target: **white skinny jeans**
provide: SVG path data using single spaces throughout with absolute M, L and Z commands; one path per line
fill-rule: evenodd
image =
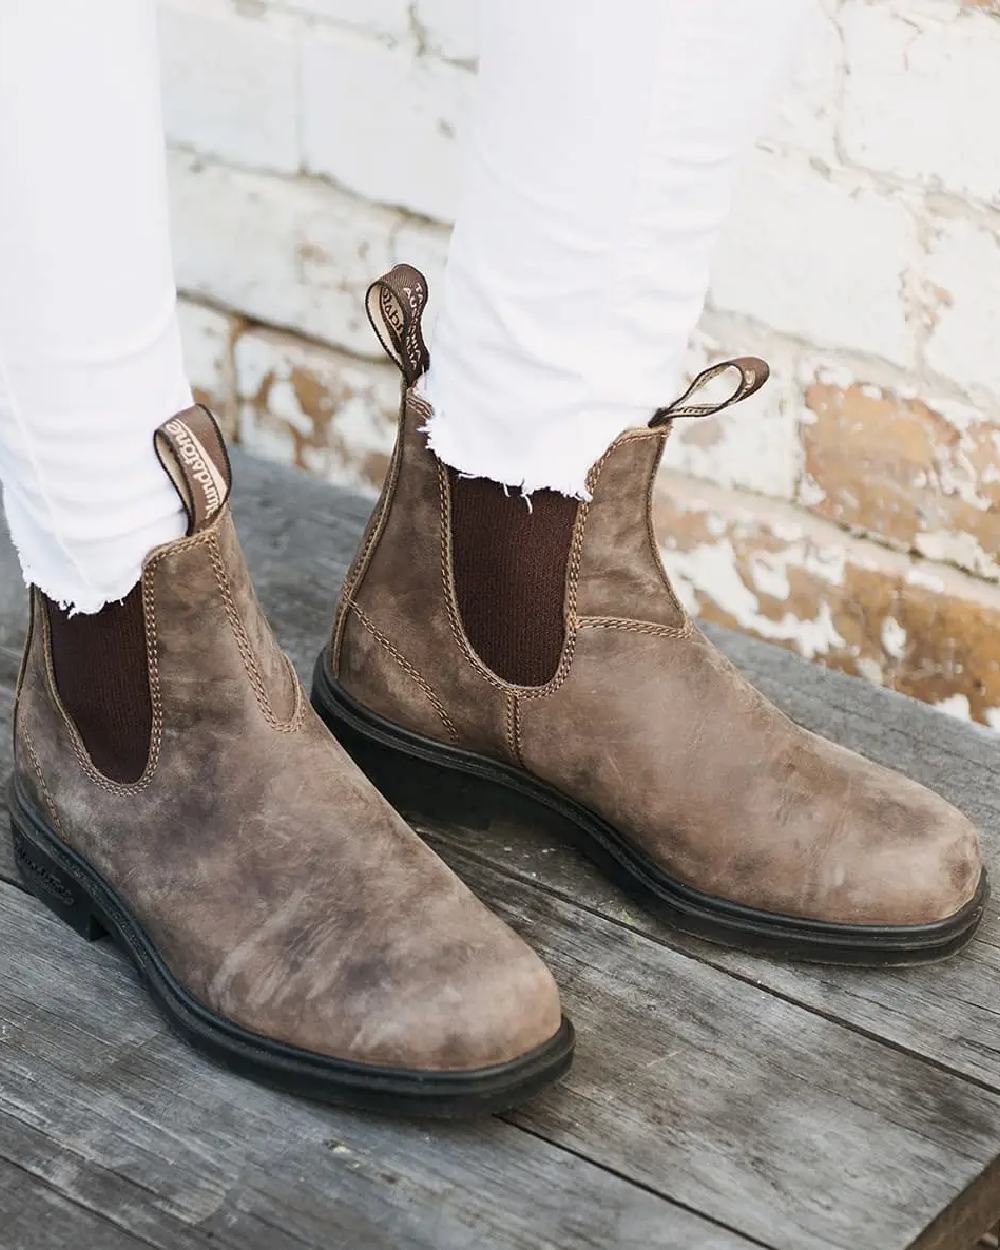
M 788 46 L 800 0 L 483 0 L 478 120 L 468 146 L 467 189 L 452 247 L 427 387 L 435 410 L 429 438 L 441 458 L 458 469 L 531 490 L 546 486 L 581 495 L 587 469 L 617 432 L 671 399 L 680 357 L 705 297 L 710 249 L 726 212 L 734 165 L 754 133 L 768 85 Z M 152 430 L 191 399 L 180 352 L 170 254 L 152 0 L 3 0 L 0 12 L 0 469 L 7 517 L 26 579 L 63 604 L 90 613 L 131 590 L 149 548 L 182 533 L 180 506 L 152 451 Z
M 480 91 L 467 151 L 466 186 L 448 259 L 444 293 L 425 390 L 436 411 L 428 426 L 430 443 L 442 460 L 461 471 L 519 487 L 526 493 L 544 486 L 584 498 L 587 471 L 614 438 L 675 398 L 681 359 L 705 300 L 712 249 L 728 211 L 735 169 L 758 130 L 774 79 L 790 50 L 806 0 L 517 0 L 497 0 L 481 5 Z

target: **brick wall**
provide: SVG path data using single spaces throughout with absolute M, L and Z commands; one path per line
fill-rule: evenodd
M 994 0 L 816 0 L 791 87 L 745 172 L 719 253 L 709 304 L 691 346 L 691 369 L 718 355 L 753 352 L 771 360 L 775 377 L 762 395 L 731 415 L 679 427 L 668 453 L 656 509 L 665 558 L 687 602 L 705 615 L 1000 729 L 1000 142 L 1000 5 Z M 413 260 L 437 284 L 456 201 L 459 167 L 456 133 L 465 112 L 475 56 L 472 0 L 161 0 L 163 72 L 178 277 L 192 378 L 245 446 L 340 483 L 374 493 L 390 452 L 397 387 L 394 370 L 382 362 L 361 309 L 367 280 L 397 259 Z

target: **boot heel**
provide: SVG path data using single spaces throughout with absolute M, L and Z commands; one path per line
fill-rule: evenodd
M 80 885 L 46 852 L 34 841 L 24 836 L 12 821 L 13 848 L 20 875 L 26 888 L 55 915 L 88 941 L 98 940 L 107 932 L 95 914 L 91 901 Z
M 517 789 L 491 779 L 491 763 L 471 753 L 432 742 L 381 719 L 358 705 L 327 676 L 323 652 L 315 665 L 311 700 L 314 708 L 340 743 L 377 788 L 400 813 L 416 825 L 443 826 L 480 832 L 514 824 L 572 836 L 575 827 L 554 811 Z
M 327 707 L 322 707 L 320 714 L 337 739 L 374 785 L 402 815 L 412 821 L 438 825 L 458 826 L 474 831 L 483 831 L 490 827 L 503 805 L 501 795 L 492 793 L 495 788 L 473 776 L 432 764 L 401 749 L 376 741 L 357 730 Z

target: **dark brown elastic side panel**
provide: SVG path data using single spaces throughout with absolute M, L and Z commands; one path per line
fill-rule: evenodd
M 97 614 L 70 616 L 43 595 L 50 628 L 53 665 L 58 695 L 73 721 L 97 770 L 118 783 L 132 783 L 141 777 L 148 758 L 152 725 L 152 713 L 146 640 L 140 582 L 122 602 L 107 604 Z
M 516 685 L 538 686 L 546 683 L 557 670 L 564 638 L 564 591 L 567 566 L 578 502 L 551 490 L 536 491 L 531 497 L 531 507 L 515 488 L 505 495 L 503 486 L 484 478 L 465 479 L 449 469 L 451 489 L 454 574 L 458 605 L 467 638 L 483 662 L 498 676 Z

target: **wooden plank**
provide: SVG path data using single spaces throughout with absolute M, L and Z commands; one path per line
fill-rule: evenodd
M 116 1222 L 72 1201 L 16 1164 L 0 1156 L 0 1214 L 3 1218 L 0 1228 L 0 1245 L 13 1250 L 64 1250 L 68 1247 L 98 1247 L 102 1250 L 146 1250 L 150 1244 L 126 1233 Z
M 933 1246 L 920 1238 L 932 1220 L 946 1221 L 956 1248 L 971 1243 L 1000 1210 L 1000 1125 L 995 1122 L 998 1099 L 939 1069 L 771 995 L 521 882 L 500 883 L 493 867 L 459 857 L 455 861 L 465 879 L 536 946 L 556 974 L 581 1035 L 576 1064 L 564 1086 L 514 1115 L 515 1121 L 715 1218 L 789 1250 L 824 1246 L 857 1247 Z
M 204 1061 L 165 1029 L 126 963 L 108 943 L 86 944 L 19 890 L 0 884 L 0 950 L 17 953 L 0 966 L 0 1157 L 73 1203 L 160 1250 L 183 1250 L 208 1244 L 253 1250 L 350 1247 L 392 1250 L 561 1247 L 567 1250 L 666 1247 L 676 1250 L 749 1250 L 748 1240 L 498 1118 L 473 1125 L 420 1125 L 330 1109 L 255 1085 Z M 0 1188 L 0 1218 L 25 1194 Z M 59 1243 L 117 1247 L 117 1242 L 84 1239 Z
M 531 1245 L 531 1234 L 557 1246 L 686 1245 L 674 1224 L 682 1208 L 704 1214 L 721 1228 L 694 1225 L 703 1240 L 731 1227 L 776 1250 L 871 1246 L 903 1250 L 943 1211 L 969 1242 L 1000 1210 L 1000 1098 L 638 935 L 470 859 L 459 865 L 469 882 L 539 949 L 558 977 L 581 1035 L 577 1064 L 566 1082 L 511 1118 L 512 1124 L 427 1129 L 320 1109 L 232 1077 L 203 1062 L 164 1032 L 127 967 L 106 944 L 86 945 L 11 886 L 1 886 L 0 948 L 20 953 L 0 974 L 0 1017 L 4 1075 L 0 1109 L 88 1160 L 90 1172 L 75 1175 L 71 1195 L 97 1207 L 92 1166 L 145 1187 L 156 1210 L 219 1235 L 243 1219 L 265 1218 L 312 1245 L 335 1216 L 391 1229 L 399 1244 L 456 1245 L 470 1218 L 490 1245 Z M 982 1175 L 994 1196 L 994 1211 L 971 1207 L 972 1227 L 957 1197 Z M 135 1197 L 107 1197 L 109 1214 L 134 1213 Z M 623 1242 L 620 1225 L 637 1220 L 635 1240 Z M 54 1163 L 50 1175 L 62 1180 L 67 1169 Z M 147 1215 L 138 1231 L 151 1240 Z M 517 1194 L 521 1216 L 508 1214 Z
M 9 1185 L 0 1180 L 0 1244 L 19 1250 L 35 1245 L 28 1224 L 41 1225 L 45 1237 L 38 1245 L 101 1247 L 120 1244 L 111 1237 L 113 1233 L 125 1246 L 139 1245 L 164 1250 L 201 1250 L 205 1239 L 179 1221 L 143 1183 L 122 1178 L 113 1168 L 88 1156 L 72 1145 L 64 1148 L 26 1120 L 0 1111 L 0 1177 L 7 1175 Z M 15 1238 L 7 1228 L 10 1215 L 21 1216 L 25 1231 Z M 79 1226 L 76 1237 L 63 1234 L 64 1215 L 70 1227 Z M 35 1073 L 39 1082 L 46 1079 L 45 1069 Z M 53 1207 L 60 1219 L 49 1213 Z
M 456 854 L 467 850 L 487 862 L 500 865 L 537 886 L 555 891 L 604 916 L 817 1012 L 931 1060 L 989 1089 L 1000 1089 L 1000 1005 L 996 988 L 1000 980 L 1000 953 L 997 946 L 999 927 L 997 900 L 991 900 L 981 933 L 964 952 L 941 964 L 903 969 L 871 970 L 802 965 L 748 955 L 682 935 L 623 894 L 575 852 L 517 821 L 499 818 L 487 830 L 421 825 L 421 833 L 452 864 Z M 996 839 L 987 843 L 989 865 L 995 879 L 1000 875 Z
M 574 1114 L 552 1113 L 548 1099 L 526 1127 L 608 1162 L 601 1151 L 617 1151 L 623 1173 L 648 1184 L 677 1146 L 674 1094 L 686 1094 L 695 1044 L 707 1045 L 720 1064 L 700 1077 L 708 1089 L 746 1074 L 730 1072 L 744 1040 L 727 1015 L 729 998 L 739 1001 L 742 1031 L 767 1040 L 788 1088 L 809 1088 L 808 1058 L 824 1081 L 822 1129 L 789 1136 L 802 1158 L 825 1165 L 810 1172 L 821 1207 L 842 1182 L 836 1163 L 864 1169 L 842 1138 L 838 1099 L 845 1098 L 844 1116 L 869 1135 L 882 1131 L 891 1108 L 850 1103 L 851 1085 L 890 1067 L 889 1088 L 904 1089 L 906 1114 L 939 1096 L 963 1109 L 952 1130 L 972 1135 L 958 1151 L 969 1185 L 997 1189 L 987 1131 L 966 1122 L 977 1098 L 989 1110 L 992 1096 L 953 1081 L 948 1070 L 1000 1089 L 1000 1035 L 991 1001 L 998 956 L 996 907 L 972 952 L 937 968 L 881 973 L 812 969 L 750 959 L 668 934 L 588 869 L 574 854 L 547 844 L 530 829 L 500 824 L 488 831 L 445 831 L 437 840 L 449 858 L 503 908 L 522 895 L 550 917 L 544 952 L 568 988 L 585 1037 L 601 1038 L 593 1064 L 591 1090 L 575 1096 Z M 721 643 L 796 719 L 921 778 L 963 806 L 985 828 L 989 857 L 997 858 L 996 738 L 854 680 L 814 668 L 781 651 L 729 634 Z M 240 459 L 238 513 L 262 599 L 304 677 L 328 625 L 335 592 L 368 505 L 300 477 Z M 714 1213 L 729 1211 L 737 1227 L 754 1229 L 768 1245 L 769 1222 L 781 1221 L 782 1184 L 805 1180 L 806 1166 L 783 1180 L 767 1152 L 780 1143 L 749 1137 L 737 1140 L 744 1128 L 715 1105 L 708 1119 L 682 1100 L 702 1155 L 685 1171 L 682 1150 L 673 1196 Z M 650 1035 L 643 1011 L 611 998 L 598 1009 L 576 991 L 581 971 L 559 942 L 560 925 L 608 953 L 625 946 L 657 951 L 665 966 L 643 963 L 642 990 L 659 1031 Z M 0 551 L 0 720 L 9 713 L 10 691 L 19 645 L 18 604 L 11 555 Z M 707 1200 L 712 1178 L 703 1159 L 719 1156 L 722 1179 L 736 1165 L 727 1152 L 744 1153 L 752 1175 L 735 1179 L 755 1196 L 751 1219 L 735 1218 L 745 1199 L 738 1187 L 714 1205 Z M 712 1002 L 698 1019 L 703 1028 L 713 1012 L 721 1022 L 715 1037 L 682 1036 L 674 1046 L 671 1010 L 682 1017 L 686 1001 L 674 981 Z M 635 1077 L 628 1064 L 634 1029 L 654 1064 L 679 1048 L 678 1087 Z M 867 1239 L 838 1240 L 846 1230 L 830 1214 L 803 1209 L 794 1218 L 813 1223 L 788 1245 L 868 1245 Z M 932 1219 L 961 1186 L 953 1175 L 946 1196 L 934 1188 L 914 1219 Z M 889 1126 L 877 1155 L 893 1151 L 892 1133 L 908 1134 L 911 1147 L 922 1138 L 917 1124 Z M 852 1058 L 851 1082 L 829 1076 L 832 1056 L 839 1066 L 842 1046 Z M 770 1110 L 742 1093 L 739 1109 L 767 1122 Z M 878 1184 L 891 1178 L 872 1172 L 869 1198 L 877 1207 L 885 1198 Z M 849 1220 L 862 1216 L 863 1183 L 847 1206 Z M 533 941 L 538 937 L 525 902 L 520 921 Z M 780 1095 L 781 1082 L 771 1072 L 767 1086 L 773 1100 Z M 612 1113 L 616 1097 L 631 1110 L 621 1120 Z M 891 1202 L 903 1201 L 908 1185 L 904 1176 Z M 980 1197 L 970 1189 L 963 1206 L 970 1212 Z M 859 1035 L 886 1038 L 897 1052 Z M 778 1031 L 772 1013 L 780 1009 L 787 1017 Z M 624 974 L 616 963 L 604 969 L 609 978 Z M 753 1188 L 756 1166 L 769 1174 Z M 917 1178 L 932 1161 L 917 1158 Z M 930 1057 L 942 1072 L 915 1058 Z M 12 867 L 0 857 L 0 874 Z

